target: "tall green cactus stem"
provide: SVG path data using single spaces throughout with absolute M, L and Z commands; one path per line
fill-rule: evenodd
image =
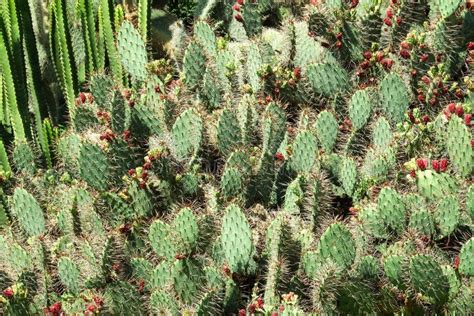
M 70 110 L 73 110 L 75 107 L 76 83 L 74 76 L 73 58 L 70 45 L 68 42 L 66 28 L 67 22 L 65 12 L 66 8 L 64 6 L 63 0 L 56 0 L 52 6 L 52 11 L 56 32 L 51 34 L 52 56 L 54 56 L 54 62 L 57 74 L 60 80 L 67 104 Z
M 112 16 L 110 9 L 108 0 L 101 0 L 100 4 L 101 16 L 100 16 L 105 45 L 110 66 L 112 74 L 116 82 L 120 84 L 123 80 L 122 75 L 122 69 L 118 52 L 115 43 L 115 39 L 113 27 Z
M 2 70 L 3 78 L 6 88 L 4 92 L 5 94 L 8 105 L 8 109 L 10 116 L 10 123 L 12 127 L 16 143 L 21 143 L 26 141 L 26 135 L 25 130 L 17 101 L 17 95 L 14 84 L 13 74 L 10 63 L 8 50 L 3 36 L 0 36 L 0 65 Z
M 151 12 L 151 2 L 148 0 L 139 0 L 138 5 L 138 26 L 142 40 L 146 43 L 148 42 L 149 28 L 149 24 Z

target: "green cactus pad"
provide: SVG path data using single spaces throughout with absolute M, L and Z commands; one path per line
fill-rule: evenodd
M 230 109 L 225 109 L 220 116 L 217 125 L 217 139 L 218 147 L 221 152 L 226 155 L 230 153 L 240 142 L 240 138 L 241 132 L 236 116 Z
M 301 174 L 309 173 L 316 161 L 317 151 L 316 138 L 308 131 L 303 131 L 298 133 L 296 137 L 292 146 L 293 151 L 291 157 L 291 166 L 294 171 Z
M 229 199 L 227 198 L 235 197 L 239 195 L 243 192 L 245 188 L 243 184 L 244 179 L 242 173 L 238 169 L 234 168 L 226 168 L 222 176 L 220 185 L 222 194 L 224 198 Z
M 176 255 L 176 251 L 173 242 L 171 232 L 171 227 L 167 224 L 159 220 L 155 220 L 150 226 L 148 236 L 150 242 L 152 247 L 155 252 L 159 257 L 172 258 Z
M 349 268 L 352 264 L 354 262 L 356 251 L 354 239 L 350 232 L 343 224 L 335 223 L 328 227 L 321 237 L 318 250 L 323 260 L 330 260 L 336 263 L 340 268 L 345 269 Z
M 339 171 L 339 178 L 341 182 L 346 194 L 350 196 L 354 193 L 356 183 L 357 179 L 357 167 L 355 162 L 352 158 L 348 157 L 346 157 L 343 161 L 341 168 Z
M 187 208 L 182 208 L 176 217 L 173 222 L 173 227 L 176 238 L 173 242 L 176 246 L 175 245 L 176 251 L 180 254 L 189 254 L 196 248 L 199 235 L 199 231 L 198 227 L 197 220 L 191 209 Z
M 181 159 L 194 157 L 200 149 L 202 139 L 203 127 L 202 120 L 197 111 L 193 109 L 189 109 L 182 113 L 178 118 L 173 126 L 171 133 L 172 135 L 174 147 L 177 158 Z
M 457 11 L 461 4 L 462 0 L 437 0 L 436 3 L 441 14 L 443 18 L 447 18 L 449 17 Z
M 470 277 L 474 277 L 474 238 L 471 237 L 462 247 L 459 254 L 459 272 L 466 276 Z
M 456 193 L 458 189 L 458 185 L 455 179 L 446 173 L 436 173 L 431 170 L 427 170 L 423 171 L 418 171 L 416 175 L 417 177 L 417 185 L 419 193 L 430 200 L 439 199 L 451 194 Z
M 345 91 L 348 87 L 348 76 L 346 72 L 341 67 L 334 63 L 321 63 L 308 66 L 307 71 L 308 79 L 315 93 L 321 95 L 325 97 L 332 97 L 336 94 Z
M 62 282 L 70 293 L 74 294 L 78 294 L 80 290 L 80 272 L 78 266 L 69 258 L 65 257 L 61 257 L 58 262 L 58 274 Z
M 460 118 L 453 116 L 448 125 L 446 142 L 447 149 L 452 162 L 461 175 L 467 177 L 472 173 L 474 166 L 474 150 L 471 145 L 472 133 L 469 132 L 466 126 Z
M 377 152 L 385 152 L 390 145 L 392 141 L 393 135 L 390 126 L 388 122 L 384 117 L 380 117 L 376 122 L 373 129 L 372 136 L 374 146 Z
M 186 49 L 183 62 L 184 80 L 187 86 L 193 88 L 200 83 L 202 79 L 205 72 L 206 64 L 206 59 L 205 55 L 201 46 L 194 42 L 191 42 Z
M 396 123 L 400 122 L 404 120 L 404 115 L 407 110 L 409 105 L 409 101 L 407 89 L 403 80 L 396 74 L 390 72 L 383 80 L 380 85 L 379 91 L 380 105 L 382 110 L 392 122 Z
M 37 236 L 42 235 L 46 231 L 44 214 L 39 204 L 33 196 L 24 189 L 20 188 L 16 188 L 13 197 L 13 212 L 19 223 L 24 232 L 30 236 Z
M 98 145 L 90 143 L 84 143 L 81 147 L 79 157 L 79 169 L 81 178 L 88 184 L 92 187 L 99 190 L 106 190 L 110 183 L 110 169 L 108 160 L 104 152 Z
M 216 37 L 214 32 L 208 24 L 202 21 L 197 21 L 194 26 L 194 36 L 196 39 L 197 43 L 201 45 L 209 56 L 216 56 L 217 54 Z
M 405 257 L 398 255 L 391 255 L 384 259 L 383 265 L 384 267 L 384 271 L 387 277 L 391 283 L 403 291 L 406 287 L 405 280 L 405 276 L 406 270 L 408 263 Z
M 117 49 L 121 59 L 122 64 L 129 73 L 133 77 L 137 80 L 145 80 L 147 75 L 146 71 L 147 55 L 145 44 L 139 32 L 133 26 L 129 21 L 125 21 L 121 26 L 117 36 Z
M 228 263 L 231 270 L 240 273 L 245 272 L 250 262 L 253 250 L 251 229 L 245 216 L 238 206 L 234 205 L 230 205 L 225 211 L 222 223 L 221 232 L 221 242 L 225 258 Z
M 402 233 L 406 225 L 405 223 L 406 219 L 406 210 L 401 196 L 394 190 L 390 188 L 383 188 L 380 193 L 377 200 L 378 208 L 381 218 L 386 226 L 398 234 Z
M 264 152 L 268 152 L 271 156 L 275 155 L 280 145 L 283 140 L 286 129 L 286 115 L 284 111 L 275 103 L 270 103 L 267 107 L 264 114 L 263 119 L 263 145 L 262 149 Z
M 409 224 L 409 228 L 410 228 L 425 236 L 432 236 L 435 232 L 435 225 L 433 217 L 426 209 L 420 209 L 413 211 L 410 215 Z
M 349 117 L 355 130 L 359 130 L 359 129 L 363 128 L 368 121 L 372 110 L 372 101 L 369 94 L 367 90 L 359 90 L 352 95 L 349 106 Z
M 452 234 L 456 229 L 459 224 L 460 214 L 460 208 L 458 200 L 455 196 L 446 196 L 440 203 L 436 208 L 434 215 L 434 219 L 436 223 L 441 236 L 439 237 L 446 237 Z
M 333 114 L 327 111 L 322 111 L 318 116 L 315 125 L 316 135 L 319 140 L 321 145 L 326 152 L 326 153 L 330 153 L 333 149 L 336 143 L 339 127 L 338 123 Z
M 412 257 L 410 261 L 409 271 L 412 284 L 415 290 L 428 297 L 435 300 L 438 303 L 443 303 L 448 300 L 449 290 L 449 283 L 447 277 L 444 275 L 440 265 L 432 257 L 424 255 L 417 255 Z

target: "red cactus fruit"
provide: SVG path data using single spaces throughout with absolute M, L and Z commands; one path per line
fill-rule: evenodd
M 426 101 L 425 96 L 423 94 L 419 94 L 417 97 L 418 101 L 422 103 L 425 103 Z
M 176 254 L 175 257 L 176 260 L 181 260 L 185 259 L 185 255 L 181 254 Z
M 410 44 L 408 42 L 404 41 L 402 42 L 401 42 L 400 46 L 404 49 L 410 49 Z
M 427 85 L 429 85 L 431 81 L 429 77 L 425 75 L 425 77 L 424 75 L 421 79 L 423 82 L 424 83 Z
M 249 304 L 248 309 L 251 314 L 255 313 L 256 309 L 256 305 L 254 303 L 250 303 L 252 304 Z
M 416 70 L 412 70 L 411 72 L 411 76 L 414 77 L 416 77 L 417 73 L 417 71 Z
M 402 23 L 402 19 L 399 17 L 397 17 L 396 20 L 398 26 L 400 26 Z
M 135 169 L 130 169 L 128 172 L 129 176 L 134 176 L 136 173 Z
M 87 311 L 94 313 L 96 309 L 96 306 L 93 304 L 89 304 L 87 308 Z
M 410 53 L 407 49 L 404 49 L 400 50 L 400 56 L 405 59 L 409 59 L 410 57 Z
M 411 123 L 415 123 L 416 120 L 414 116 L 412 111 L 409 111 L 408 114 L 409 119 Z
M 271 314 L 271 316 L 278 316 L 279 315 L 278 311 L 273 311 Z
M 275 155 L 275 159 L 280 161 L 284 161 L 285 159 L 284 155 L 280 152 L 277 152 Z
M 451 113 L 455 113 L 456 109 L 456 104 L 454 103 L 450 103 L 449 105 L 448 103 L 447 110 Z
M 239 316 L 246 316 L 246 310 L 244 309 L 240 309 L 239 312 Z
M 145 189 L 146 187 L 146 182 L 144 180 L 140 180 L 139 185 L 139 186 L 141 189 Z
M 394 15 L 393 12 L 392 8 L 390 7 L 389 6 L 386 10 L 386 17 L 390 19 L 392 19 Z
M 8 288 L 2 291 L 3 296 L 7 297 L 5 298 L 9 298 L 13 297 L 14 293 L 12 289 L 10 288 Z
M 351 3 L 351 4 L 350 8 L 352 9 L 358 6 L 359 2 L 359 0 L 352 0 Z
M 365 60 L 367 61 L 363 61 L 360 65 L 361 68 L 363 69 L 367 69 L 371 66 L 370 65 L 369 61 Z
M 422 158 L 418 158 L 417 160 L 416 158 L 416 163 L 417 165 L 420 170 L 425 170 L 427 168 L 428 164 L 428 163 L 427 159 Z
M 81 103 L 85 103 L 86 101 L 86 94 L 84 92 L 80 92 L 79 96 Z
M 471 122 L 472 116 L 471 114 L 465 114 L 464 116 L 464 120 L 465 124 L 469 127 L 471 126 Z
M 393 63 L 394 63 L 392 59 L 386 58 L 384 59 L 383 59 L 381 63 L 382 65 L 387 71 L 391 69 L 393 65 Z
M 442 158 L 440 161 L 440 171 L 442 172 L 446 172 L 446 171 L 448 164 L 448 160 L 446 158 Z
M 336 48 L 340 49 L 342 47 L 343 43 L 341 41 L 337 41 L 335 45 L 336 47 Z
M 301 78 L 301 68 L 297 67 L 293 69 L 293 74 L 297 79 Z
M 238 22 L 243 22 L 243 18 L 242 18 L 241 14 L 237 14 L 236 13 L 235 18 Z
M 279 310 L 282 314 L 284 312 L 285 308 L 285 306 L 284 305 L 280 305 L 279 308 Z
M 237 0 L 237 3 L 240 5 L 244 5 L 245 1 L 246 0 Z
M 410 173 L 410 177 L 415 178 L 416 178 L 416 171 L 415 170 L 411 170 Z
M 339 31 L 336 35 L 336 39 L 339 41 L 341 41 L 343 37 L 343 34 L 340 32 Z
M 54 315 L 60 315 L 62 311 L 62 307 L 61 302 L 57 302 L 53 304 L 49 307 L 49 312 L 53 314 Z
M 232 8 L 234 10 L 240 12 L 240 5 L 237 3 L 233 5 Z
M 382 51 L 378 51 L 376 54 L 376 58 L 378 62 L 381 62 L 384 58 L 384 53 Z
M 432 163 L 433 170 L 435 170 L 437 172 L 441 171 L 440 170 L 440 162 L 437 160 L 433 160 Z
M 469 42 L 467 45 L 467 50 L 470 50 L 468 51 L 473 50 L 474 50 L 474 42 Z
M 474 149 L 474 139 L 471 139 L 471 148 Z
M 429 56 L 428 54 L 422 54 L 420 57 L 420 62 L 426 62 L 428 60 Z
M 96 305 L 100 307 L 104 304 L 104 302 L 102 298 L 98 296 L 94 296 L 93 299 Z
M 453 263 L 453 267 L 457 270 L 459 268 L 460 262 L 460 258 L 458 254 L 454 259 Z
M 430 123 L 430 119 L 429 115 L 424 115 L 422 118 L 423 121 L 426 125 L 429 121 Z
M 431 98 L 430 97 L 429 104 L 432 106 L 434 106 L 437 102 L 438 101 L 436 97 L 435 96 Z
M 258 297 L 257 300 L 257 308 L 262 309 L 263 309 L 264 305 L 264 301 L 262 297 Z
M 366 60 L 370 60 L 372 57 L 373 56 L 371 52 L 369 51 L 365 51 L 363 54 L 363 55 Z
M 152 166 L 151 162 L 145 162 L 147 163 L 143 164 L 143 169 L 146 170 L 150 170 Z
M 456 107 L 456 113 L 459 117 L 463 117 L 464 115 L 464 110 L 462 105 L 460 104 L 459 103 Z
M 388 27 L 392 27 L 393 23 L 392 25 L 392 20 L 389 18 L 387 16 L 384 20 L 385 25 L 390 26 Z

